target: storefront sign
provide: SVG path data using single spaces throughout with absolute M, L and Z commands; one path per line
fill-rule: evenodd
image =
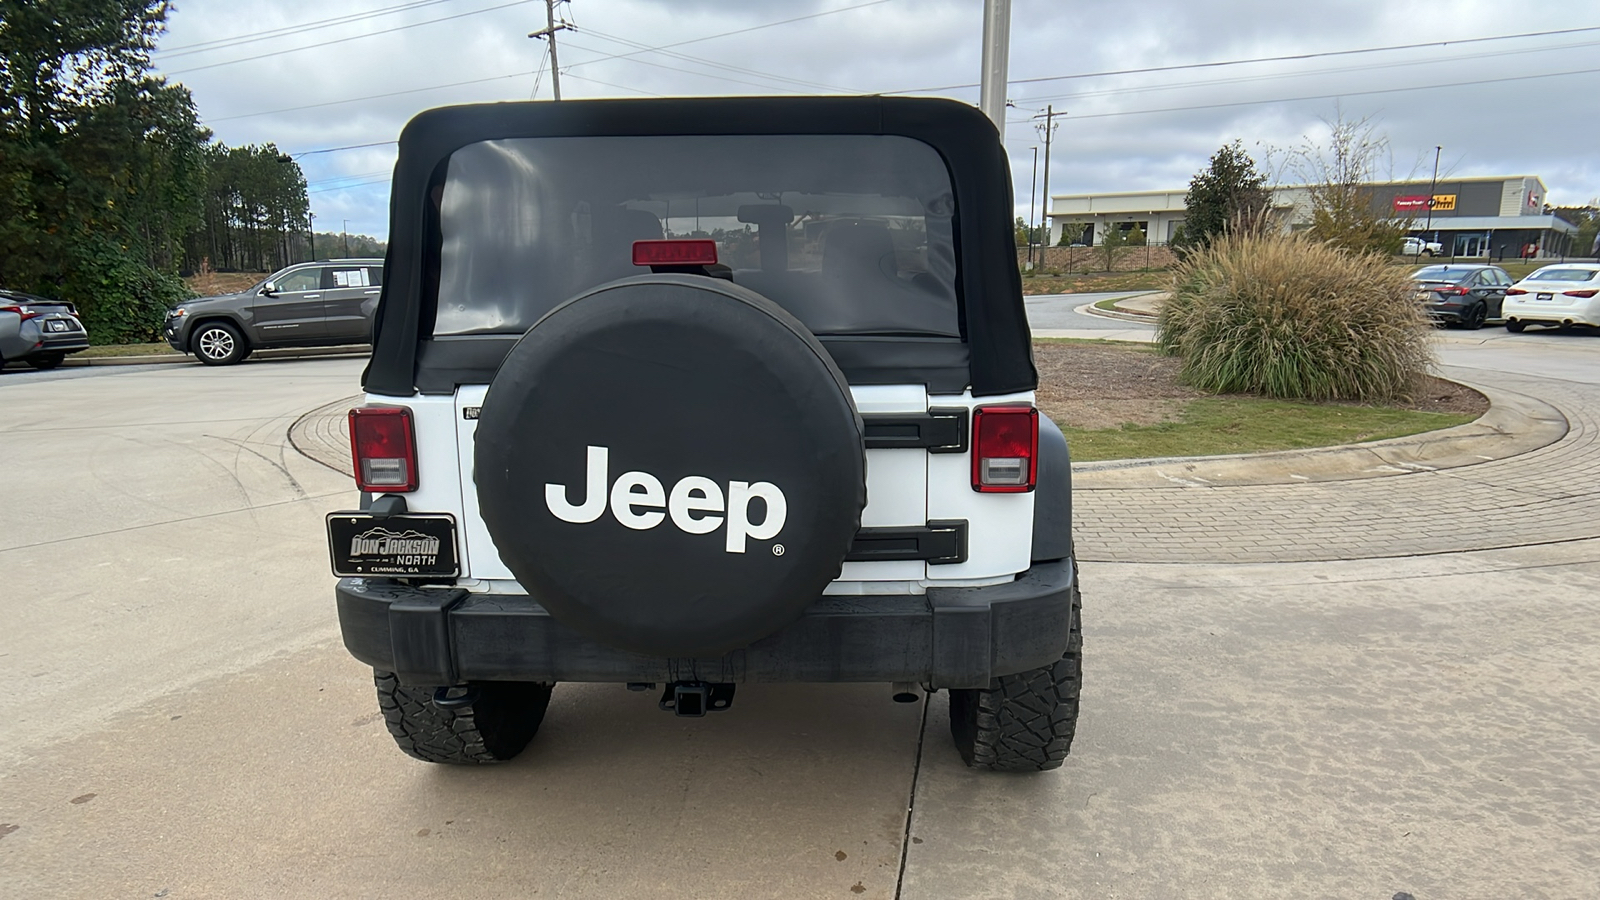
M 1393 210 L 1397 213 L 1418 213 L 1427 211 L 1430 207 L 1430 197 L 1426 195 L 1406 195 L 1395 197 L 1393 201 Z M 1453 211 L 1456 207 L 1456 195 L 1452 194 L 1432 195 L 1431 202 L 1431 209 L 1438 211 Z

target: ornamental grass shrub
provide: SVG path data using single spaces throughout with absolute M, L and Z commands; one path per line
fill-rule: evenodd
M 1376 254 L 1358 255 L 1296 235 L 1233 234 L 1216 238 L 1209 247 L 1189 255 L 1177 268 L 1172 292 L 1159 317 L 1157 341 L 1163 352 L 1182 357 L 1181 380 L 1200 389 L 1220 393 L 1255 393 L 1278 398 L 1371 402 L 1409 398 L 1432 361 L 1430 324 L 1406 272 Z

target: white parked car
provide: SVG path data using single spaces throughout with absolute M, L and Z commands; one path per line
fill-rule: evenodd
M 1530 324 L 1567 328 L 1576 325 L 1600 326 L 1600 264 L 1567 263 L 1546 266 L 1537 270 L 1508 289 L 1503 308 L 1507 330 L 1520 333 Z
M 1432 257 L 1442 255 L 1442 246 L 1439 242 L 1431 241 L 1424 241 L 1421 237 L 1409 236 L 1403 239 L 1401 254 L 1409 256 L 1416 256 L 1420 255 Z

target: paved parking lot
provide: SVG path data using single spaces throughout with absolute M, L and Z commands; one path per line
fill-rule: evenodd
M 1548 542 L 1403 558 L 1238 564 L 1213 562 L 1087 562 L 1085 690 L 1078 744 L 1064 769 L 1032 778 L 967 772 L 947 741 L 944 697 L 919 705 L 891 704 L 886 685 L 746 687 L 728 715 L 684 722 L 655 711 L 653 698 L 609 686 L 561 685 L 542 733 L 527 754 L 503 768 L 463 771 L 429 767 L 398 754 L 378 718 L 369 675 L 338 644 L 320 517 L 354 499 L 345 477 L 295 452 L 287 433 L 302 413 L 352 393 L 359 361 L 257 362 L 229 370 L 163 368 L 0 377 L 0 456 L 12 464 L 0 551 L 0 674 L 9 688 L 0 698 L 0 897 L 717 897 L 1392 897 L 1600 896 L 1600 700 L 1600 541 L 1550 519 Z M 1451 343 L 1444 358 L 1484 379 L 1514 372 L 1525 389 L 1557 390 L 1590 442 L 1600 349 L 1526 336 L 1484 347 Z M 1553 479 L 1522 496 L 1584 495 L 1585 478 Z M 1288 492 L 1271 503 L 1307 516 L 1324 499 Z M 1406 504 L 1390 503 L 1373 514 L 1404 522 Z M 1493 509 L 1463 511 L 1492 530 Z

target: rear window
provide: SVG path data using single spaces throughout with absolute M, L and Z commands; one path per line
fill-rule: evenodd
M 1578 282 L 1588 281 L 1594 279 L 1597 273 L 1593 270 L 1574 268 L 1549 268 L 1539 270 L 1527 276 L 1526 281 L 1545 281 Z
M 590 287 L 650 270 L 631 265 L 631 247 L 635 240 L 696 237 L 716 240 L 719 262 L 733 269 L 733 280 L 782 305 L 816 333 L 959 337 L 953 198 L 948 172 L 939 154 L 923 142 L 899 135 L 742 135 L 530 138 L 470 144 L 452 154 L 435 198 L 438 253 L 429 266 L 437 276 L 434 336 L 521 333 L 557 304 Z
M 1411 276 L 1413 280 L 1425 281 L 1456 282 L 1475 270 L 1458 266 L 1438 265 L 1424 267 L 1414 272 Z

